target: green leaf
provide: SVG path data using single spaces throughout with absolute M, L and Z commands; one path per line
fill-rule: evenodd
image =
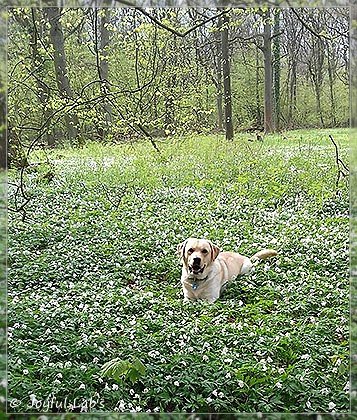
M 140 375 L 145 375 L 146 371 L 146 367 L 139 359 L 135 359 L 133 362 L 132 367 L 134 369 L 140 373 Z
M 106 377 L 117 379 L 120 379 L 120 377 L 125 376 L 129 370 L 131 366 L 131 365 L 128 361 L 119 359 L 120 358 L 116 358 L 104 364 L 100 372 L 101 376 Z
M 136 370 L 137 369 L 131 368 L 127 374 L 127 378 L 129 378 L 132 383 L 133 385 L 141 375 L 141 373 Z
M 118 379 L 127 378 L 134 384 L 139 377 L 145 375 L 146 371 L 145 365 L 138 359 L 134 359 L 133 363 L 131 363 L 127 360 L 123 360 L 119 358 L 111 360 L 104 364 L 100 372 L 101 376 L 111 378 Z

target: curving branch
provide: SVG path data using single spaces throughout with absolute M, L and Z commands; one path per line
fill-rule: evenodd
M 329 138 L 333 144 L 335 149 L 335 158 L 337 169 L 337 176 L 335 184 L 336 190 L 335 189 L 335 194 L 336 196 L 339 191 L 339 182 L 341 178 L 341 176 L 346 178 L 349 173 L 349 169 L 341 159 L 340 160 L 339 154 L 338 147 L 335 141 L 332 136 L 333 135 L 329 135 Z
M 311 33 L 316 37 L 320 39 L 326 39 L 330 40 L 330 36 L 327 35 L 323 33 L 319 33 L 317 32 L 309 25 L 303 20 L 299 14 L 294 8 L 295 7 L 290 7 L 290 9 L 294 14 L 302 25 L 304 27 Z M 289 1 L 286 2 L 289 4 Z
M 165 24 L 164 24 L 159 20 L 153 16 L 143 8 L 141 7 L 136 7 L 136 9 L 146 16 L 152 21 L 157 24 L 157 25 L 179 37 L 184 37 L 195 30 L 209 22 L 219 18 L 220 17 L 227 14 L 230 10 L 225 10 L 218 14 L 206 19 L 183 32 L 178 31 L 171 27 Z

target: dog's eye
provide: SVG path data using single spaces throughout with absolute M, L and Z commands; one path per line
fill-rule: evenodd
M 203 254 L 207 254 L 208 252 L 209 251 L 205 249 L 203 250 L 202 251 Z
M 188 251 L 188 254 L 192 254 L 194 251 L 191 247 Z

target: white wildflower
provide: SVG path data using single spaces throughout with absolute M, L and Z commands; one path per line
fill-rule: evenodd
M 331 401 L 328 405 L 329 410 L 333 410 L 336 406 L 336 404 L 332 402 Z

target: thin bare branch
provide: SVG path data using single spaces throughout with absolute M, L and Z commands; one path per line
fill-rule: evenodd
M 153 16 L 143 8 L 141 7 L 136 7 L 137 11 L 138 10 L 159 26 L 175 35 L 180 37 L 184 37 L 195 30 L 209 22 L 214 20 L 228 13 L 228 10 L 225 10 L 220 13 L 197 24 L 187 30 L 183 32 L 178 31 L 171 27 L 164 24 Z

